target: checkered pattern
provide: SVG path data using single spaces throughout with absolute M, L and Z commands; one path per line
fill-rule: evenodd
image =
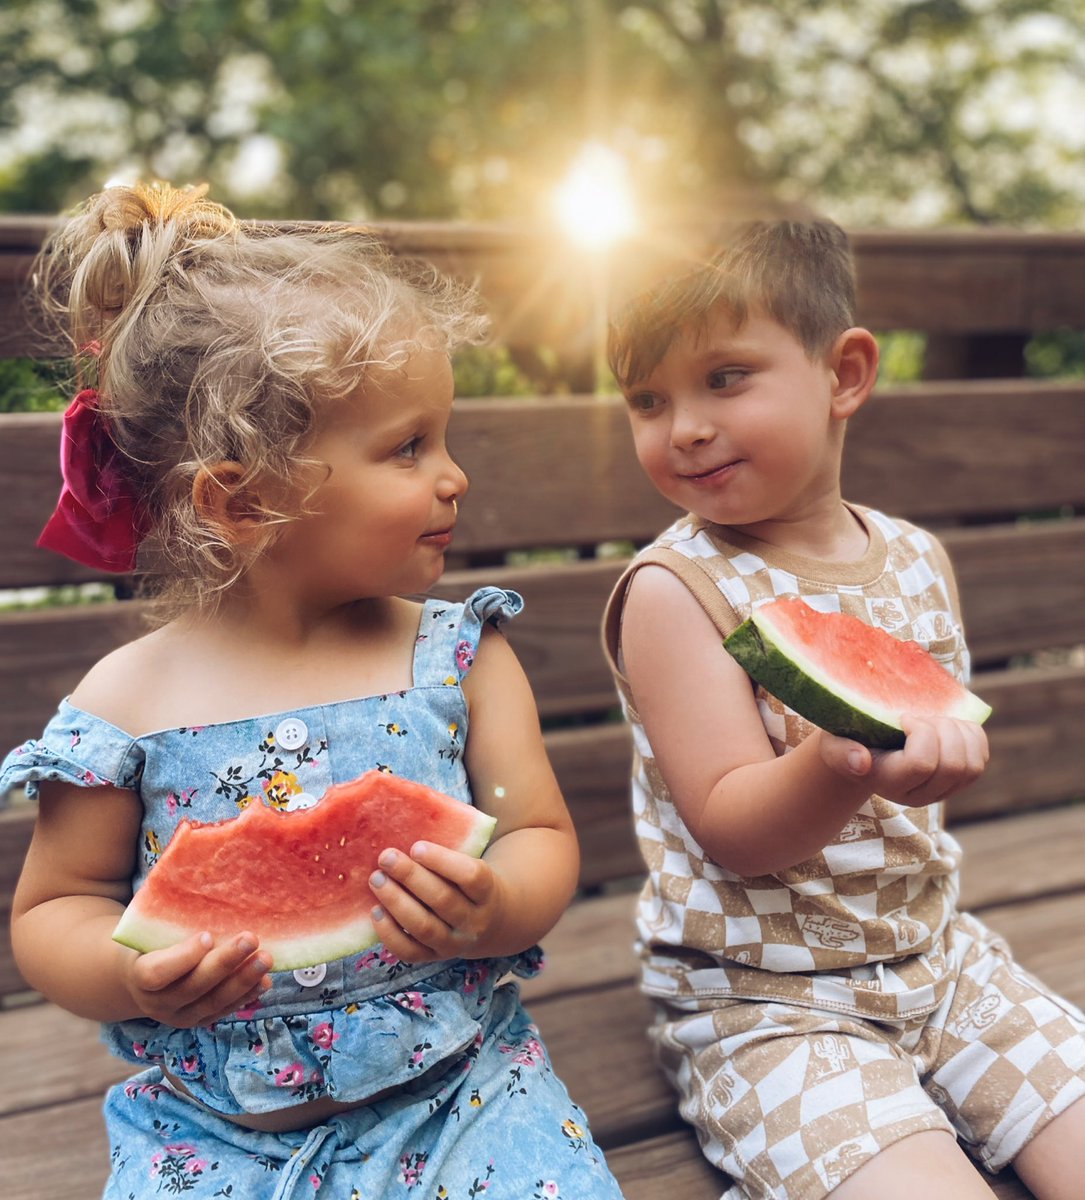
M 607 649 L 634 740 L 633 801 L 637 833 L 649 874 L 637 915 L 646 991 L 664 997 L 711 994 L 798 1001 L 875 1017 L 899 1018 L 930 1012 L 940 1001 L 946 981 L 945 931 L 957 905 L 959 846 L 941 826 L 941 805 L 910 809 L 875 795 L 855 814 L 833 842 L 814 857 L 773 876 L 747 879 L 726 871 L 703 853 L 673 805 L 617 660 L 622 599 L 631 574 L 647 563 L 663 565 L 681 578 L 725 637 L 759 605 L 784 596 L 800 596 L 818 610 L 847 612 L 926 648 L 958 678 L 967 679 L 968 663 L 948 561 L 936 539 L 913 526 L 865 508 L 852 509 L 870 533 L 867 555 L 858 563 L 834 564 L 799 558 L 689 515 L 678 521 L 635 559 L 612 595 L 606 618 Z M 797 747 L 813 726 L 759 687 L 756 699 L 768 734 L 778 755 Z
M 682 1096 L 682 1115 L 695 1126 L 706 1156 L 734 1181 L 721 1200 L 765 1200 L 795 1196 L 819 1200 L 877 1153 L 911 1133 L 939 1129 L 956 1134 L 990 1172 L 1006 1166 L 1047 1122 L 1085 1095 L 1085 1015 L 1050 993 L 1013 962 L 1004 943 L 971 917 L 961 916 L 949 929 L 951 986 L 936 1011 L 924 1017 L 875 1024 L 818 1008 L 736 1000 L 685 1001 L 681 1007 L 664 1005 L 652 1033 L 663 1066 Z

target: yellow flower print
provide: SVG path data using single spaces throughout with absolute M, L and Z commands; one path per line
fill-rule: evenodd
M 452 676 L 448 676 L 442 681 L 444 686 L 458 686 L 459 681 L 456 677 Z
M 157 858 L 161 853 L 161 845 L 156 833 L 152 830 L 147 830 L 144 839 L 144 847 L 148 854 Z
M 570 1142 L 575 1151 L 586 1148 L 587 1144 L 586 1134 L 583 1128 L 577 1123 L 571 1119 L 567 1119 L 562 1122 L 561 1130 L 563 1134 Z
M 242 810 L 254 803 L 258 802 L 258 797 L 250 794 L 237 799 L 235 803 L 238 809 Z
M 473 1089 L 469 1101 L 470 1105 L 477 1108 L 482 1106 L 483 1102 L 478 1089 Z
M 267 802 L 273 809 L 281 810 L 287 808 L 291 796 L 298 794 L 303 790 L 296 777 L 293 773 L 282 771 L 275 771 L 263 785 Z

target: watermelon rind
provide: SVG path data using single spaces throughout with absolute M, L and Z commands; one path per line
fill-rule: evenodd
M 351 922 L 339 925 L 331 935 L 312 934 L 292 939 L 269 937 L 261 939 L 260 950 L 271 956 L 273 971 L 294 970 L 317 965 L 362 952 L 379 943 L 380 939 L 370 918 L 360 917 Z M 143 953 L 168 948 L 190 937 L 197 929 L 177 925 L 159 918 L 148 918 L 129 907 L 122 915 L 112 935 L 114 941 Z
M 724 646 L 753 680 L 798 714 L 830 733 L 854 740 L 872 749 L 895 750 L 903 747 L 906 739 L 900 724 L 900 714 L 867 699 L 838 679 L 830 679 L 795 645 L 773 626 L 770 615 L 756 611 L 725 639 Z M 990 714 L 991 708 L 973 693 L 963 690 L 961 700 L 949 715 L 981 724 Z

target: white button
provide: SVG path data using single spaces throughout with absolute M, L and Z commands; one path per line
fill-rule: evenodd
M 323 981 L 327 972 L 327 966 L 324 962 L 308 967 L 295 970 L 293 974 L 296 981 L 303 987 L 315 987 Z
M 306 724 L 298 718 L 286 718 L 277 725 L 274 736 L 276 743 L 285 750 L 292 750 L 297 749 L 304 745 L 308 737 L 308 730 Z
M 292 794 L 288 799 L 286 807 L 287 811 L 294 811 L 308 808 L 314 805 L 318 802 L 317 798 L 311 794 L 306 792 L 299 792 L 301 793 Z

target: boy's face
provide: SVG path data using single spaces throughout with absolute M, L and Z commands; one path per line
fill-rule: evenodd
M 758 308 L 752 308 L 746 322 L 738 329 L 726 309 L 710 314 L 703 327 L 684 328 L 648 377 L 624 389 L 638 458 L 655 487 L 676 505 L 714 523 L 738 527 L 771 541 L 771 523 L 797 521 L 816 514 L 827 501 L 839 505 L 839 464 L 844 424 L 830 414 L 836 377 L 829 360 L 812 360 L 794 336 Z

